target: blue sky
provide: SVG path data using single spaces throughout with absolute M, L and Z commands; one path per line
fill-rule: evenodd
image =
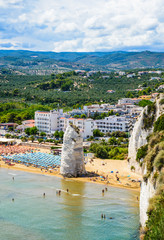
M 85 52 L 104 51 L 141 51 L 145 50 L 156 51 L 160 51 L 164 52 L 164 7 L 163 0 L 0 0 L 0 49 L 19 49 L 60 52 L 71 51 Z

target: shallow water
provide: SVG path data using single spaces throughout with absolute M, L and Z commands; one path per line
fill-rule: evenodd
M 138 193 L 129 190 L 116 188 L 112 187 L 108 187 L 108 191 L 102 196 L 101 192 L 104 186 L 99 184 L 76 182 L 78 181 L 65 180 L 51 176 L 33 174 L 19 171 L 4 169 L 0 169 L 0 239 L 5 240 L 77 240 L 125 240 L 130 240 L 139 239 L 139 235 L 138 231 L 139 225 L 139 212 L 137 198 Z M 56 195 L 56 189 L 62 189 L 61 196 Z M 106 219 L 101 219 L 102 212 L 106 215 Z M 43 193 L 47 194 L 43 199 Z M 68 187 L 69 193 L 65 192 Z M 11 179 L 14 175 L 14 181 Z M 109 219 L 111 217 L 114 219 Z

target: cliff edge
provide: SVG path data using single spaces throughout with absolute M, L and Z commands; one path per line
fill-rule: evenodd
M 156 99 L 155 103 L 150 104 L 144 108 L 135 124 L 129 143 L 128 163 L 129 167 L 137 173 L 142 174 L 143 180 L 141 185 L 140 202 L 140 223 L 143 228 L 146 226 L 149 215 L 150 199 L 152 199 L 156 194 L 160 192 L 159 188 L 161 179 L 161 176 L 163 176 L 164 154 L 164 132 L 163 130 L 164 126 L 163 122 L 164 117 L 163 112 L 164 114 L 164 95 L 160 94 Z M 160 127 L 157 127 L 159 123 Z

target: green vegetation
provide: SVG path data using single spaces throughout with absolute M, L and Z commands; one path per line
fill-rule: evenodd
M 145 145 L 138 149 L 136 157 L 136 161 L 140 162 L 140 160 L 146 156 L 148 148 L 148 144 Z
M 140 52 L 87 52 L 89 53 L 77 52 L 58 53 L 52 52 L 37 52 L 22 50 L 17 50 L 13 51 L 7 50 L 0 50 L 0 63 L 3 68 L 15 69 L 21 72 L 30 73 L 36 74 L 38 70 L 42 70 L 44 72 L 54 72 L 54 71 L 71 69 L 76 68 L 74 69 L 96 70 L 131 69 L 142 68 L 142 72 L 146 68 L 151 68 L 153 63 L 154 68 L 164 67 L 163 58 L 164 60 L 164 53 L 146 51 Z M 38 57 L 32 57 L 36 55 Z M 6 72 L 5 69 L 2 71 Z
M 155 123 L 154 126 L 154 132 L 160 131 L 164 130 L 164 114 L 162 114 Z
M 138 93 L 135 89 L 144 82 L 150 87 L 145 89 L 149 94 L 151 90 L 152 91 L 156 91 L 156 86 L 163 83 L 163 79 L 150 81 L 150 77 L 157 74 L 148 74 L 138 77 L 137 74 L 138 70 L 133 70 L 137 75 L 128 79 L 126 75 L 124 76 L 119 76 L 117 73 L 111 72 L 104 73 L 108 76 L 107 78 L 103 78 L 104 74 L 100 72 L 95 73 L 87 78 L 85 73 L 84 75 L 78 74 L 73 71 L 68 72 L 60 74 L 42 75 L 19 75 L 13 71 L 0 69 L 0 101 L 7 102 L 22 102 L 30 105 L 32 104 L 47 105 L 52 109 L 57 108 L 59 104 L 61 108 L 70 107 L 77 108 L 82 106 L 88 103 L 93 104 L 91 103 L 109 102 L 113 104 L 117 102 L 117 100 L 130 94 L 129 97 L 137 97 L 142 93 Z M 113 114 L 112 110 L 111 112 L 103 114 L 95 114 L 94 119 L 100 119 Z M 111 94 L 106 91 L 111 89 L 115 91 L 115 92 Z M 130 71 L 127 71 L 126 74 L 130 73 Z
M 144 107 L 148 105 L 151 105 L 153 103 L 151 101 L 147 100 L 141 100 L 138 104 L 139 106 Z
M 55 131 L 54 136 L 57 140 L 59 138 L 63 139 L 64 133 L 63 131 Z
M 144 240 L 158 240 L 164 239 L 164 233 L 163 229 L 164 223 L 164 193 L 163 189 L 164 181 L 164 171 L 163 173 L 164 165 L 164 133 L 163 128 L 161 132 L 160 122 L 162 118 L 160 120 L 158 119 L 155 123 L 156 129 L 154 133 L 149 136 L 148 141 L 148 145 L 146 145 L 139 149 L 138 153 L 137 154 L 138 159 L 139 159 L 144 156 L 144 165 L 145 163 L 147 168 L 147 172 L 143 177 L 143 179 L 146 183 L 151 176 L 151 178 L 153 182 L 155 188 L 156 186 L 156 193 L 154 197 L 150 200 L 150 203 L 149 208 L 147 213 L 148 215 L 148 220 L 146 223 L 146 227 L 145 231 Z
M 93 132 L 93 136 L 96 137 L 103 137 L 105 135 L 98 129 L 94 129 Z
M 26 127 L 25 132 L 28 136 L 32 135 L 36 135 L 38 132 L 38 131 L 37 127 L 33 127 L 31 128 L 27 128 Z
M 7 103 L 0 103 L 0 122 L 4 123 L 5 122 L 12 122 L 20 124 L 23 120 L 34 119 L 34 115 L 35 111 L 40 110 L 44 110 L 44 111 L 48 110 L 48 111 L 52 109 L 51 107 L 44 105 L 34 104 L 32 105 L 24 103 L 16 102 L 9 102 Z
M 154 119 L 156 111 L 156 107 L 155 103 L 152 104 L 147 106 L 147 110 L 144 111 L 143 124 L 143 128 L 146 130 L 152 127 L 154 122 Z
M 96 143 L 92 143 L 90 146 L 89 151 L 95 153 L 96 157 L 102 158 L 105 159 L 118 159 L 122 160 L 126 158 L 127 156 L 128 150 L 127 145 L 121 142 L 123 140 L 122 137 L 116 139 L 115 137 L 111 137 L 108 142 L 105 142 L 105 140 L 100 141 L 102 142 Z
M 144 238 L 144 240 L 160 240 L 164 239 L 164 233 L 163 229 L 164 223 L 164 193 L 163 193 L 159 195 L 154 197 L 155 198 L 151 199 L 151 204 L 150 202 L 151 207 L 149 207 L 148 216 L 148 220 L 146 226 L 146 232 Z

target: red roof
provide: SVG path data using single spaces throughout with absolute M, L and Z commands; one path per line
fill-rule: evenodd
M 36 121 L 32 119 L 28 120 L 24 120 L 24 122 L 27 122 L 32 123 Z
M 46 111 L 48 112 L 44 111 L 37 111 L 38 114 L 48 114 L 50 112 Z
M 32 123 L 31 124 L 27 124 L 24 126 L 26 126 L 30 128 L 30 127 L 34 127 L 36 125 Z

